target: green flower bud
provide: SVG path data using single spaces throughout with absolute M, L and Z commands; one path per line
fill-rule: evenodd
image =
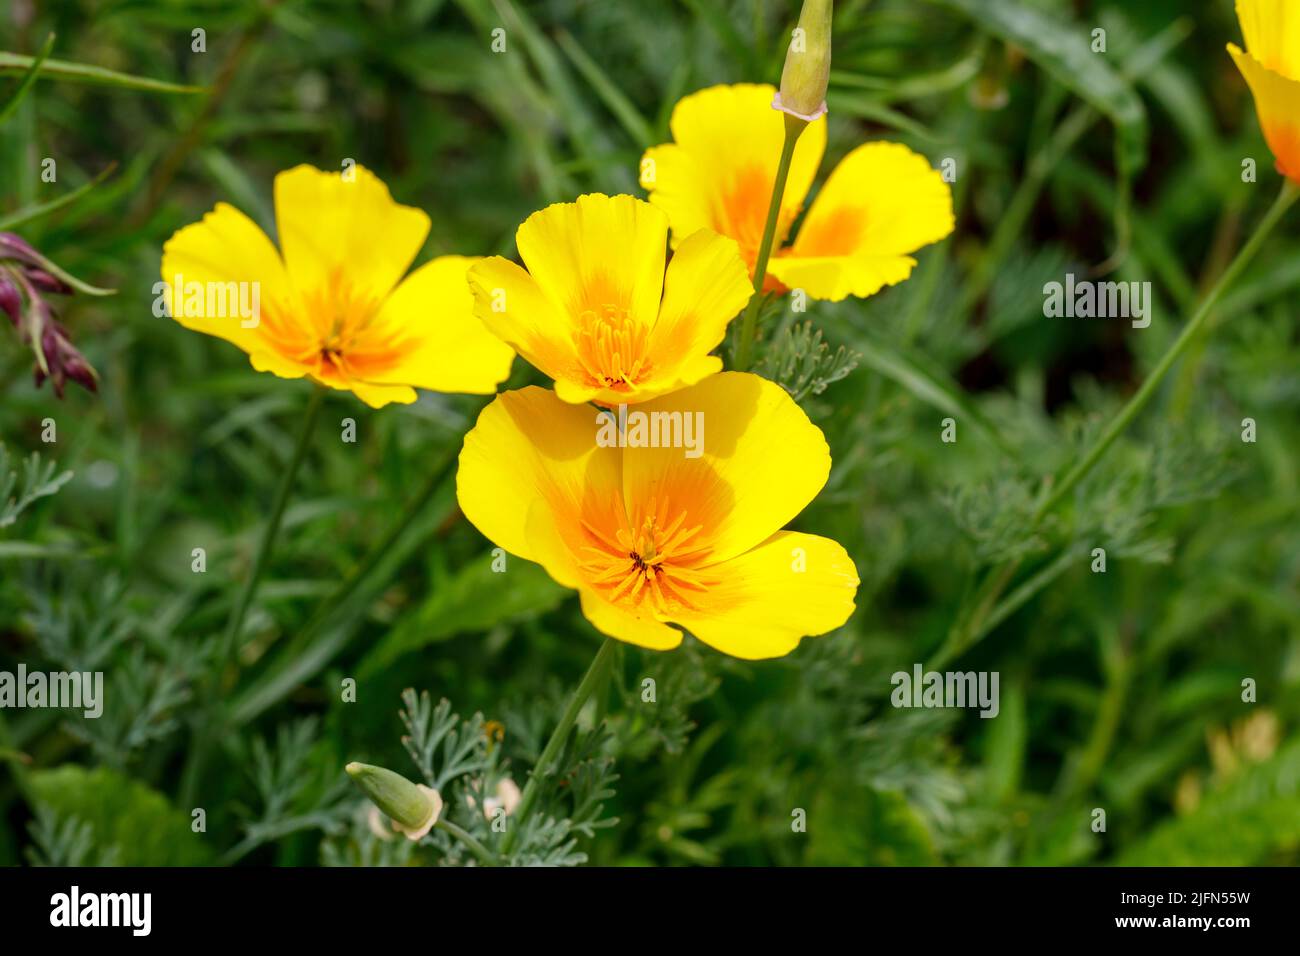
M 826 112 L 825 100 L 830 74 L 833 0 L 805 0 L 787 54 L 781 80 L 780 90 L 773 104 L 774 108 L 810 122 Z
M 345 767 L 346 772 L 373 803 L 392 820 L 394 828 L 412 840 L 420 840 L 436 823 L 443 807 L 443 801 L 436 791 L 424 785 L 414 784 L 395 772 L 381 767 L 352 762 Z

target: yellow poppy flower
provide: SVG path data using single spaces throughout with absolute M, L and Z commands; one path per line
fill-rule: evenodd
M 693 386 L 635 407 L 617 442 L 597 440 L 613 412 L 564 403 L 551 391 L 535 387 L 500 394 L 483 412 L 466 438 L 459 464 L 456 493 L 463 513 L 487 538 L 510 553 L 542 565 L 556 581 L 579 592 L 583 613 L 598 630 L 617 639 L 653 649 L 671 649 L 682 641 L 676 624 L 723 653 L 746 659 L 772 658 L 791 652 L 803 636 L 823 634 L 842 625 L 853 611 L 858 578 L 852 559 L 838 543 L 824 537 L 780 530 L 816 496 L 828 477 L 831 461 L 823 434 L 780 387 L 756 375 L 725 371 Z M 701 442 L 676 441 L 689 432 Z
M 613 405 L 642 402 L 699 381 L 721 369 L 721 359 L 708 354 L 722 342 L 727 324 L 745 305 L 751 292 L 735 242 L 703 230 L 681 241 L 665 270 L 669 224 L 664 213 L 636 197 L 592 194 L 533 213 L 517 230 L 517 249 L 526 269 L 498 256 L 477 262 L 468 272 L 478 317 L 508 344 L 554 381 L 556 394 L 565 402 Z
M 475 319 L 465 274 L 475 260 L 457 256 L 438 257 L 403 278 L 426 237 L 431 223 L 424 211 L 394 203 L 385 184 L 365 168 L 356 167 L 346 176 L 302 166 L 280 173 L 275 180 L 275 205 L 280 251 L 250 217 L 222 202 L 197 223 L 182 228 L 164 245 L 161 272 L 170 314 L 185 327 L 224 339 L 246 351 L 254 368 L 286 378 L 308 377 L 332 388 L 351 391 L 372 407 L 416 401 L 415 389 L 490 394 L 508 377 L 514 353 Z
M 764 287 L 771 292 L 800 287 L 811 298 L 838 301 L 848 296 L 865 297 L 907 278 L 916 263 L 909 254 L 948 235 L 954 227 L 951 190 L 926 159 L 898 143 L 865 143 L 848 154 L 823 185 L 792 242 L 786 242 L 813 183 L 827 143 L 825 115 L 807 125 L 795 147 Z M 736 239 L 752 276 L 763 234 L 784 136 L 784 114 L 771 108 L 776 89 L 768 85 L 743 84 L 708 88 L 683 98 L 674 108 L 671 125 L 674 142 L 649 148 L 641 165 L 641 184 L 650 194 L 651 202 L 669 214 L 675 241 L 703 227 Z
M 1260 124 L 1270 149 L 1275 157 L 1278 171 L 1293 182 L 1300 183 L 1300 10 L 1293 0 L 1237 0 L 1236 8 L 1246 45 L 1246 52 L 1229 42 L 1228 50 L 1252 91 Z

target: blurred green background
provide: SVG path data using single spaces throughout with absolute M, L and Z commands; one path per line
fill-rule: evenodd
M 790 386 L 828 437 L 835 465 L 827 488 L 795 525 L 843 541 L 863 578 L 856 615 L 846 627 L 775 662 L 735 662 L 690 641 L 669 655 L 621 647 L 612 679 L 581 721 L 608 727 L 571 758 L 597 776 L 589 807 L 557 791 L 546 806 L 572 824 L 550 861 L 613 864 L 1290 864 L 1300 858 L 1300 636 L 1298 228 L 1288 221 L 1215 312 L 1212 333 L 1183 361 L 1153 404 L 1049 523 L 1029 529 L 1035 497 L 1130 396 L 1258 220 L 1279 186 L 1246 88 L 1223 47 L 1242 39 L 1229 2 L 842 1 L 837 3 L 827 172 L 855 144 L 889 138 L 956 167 L 957 232 L 922 252 L 911 280 L 863 302 L 813 304 L 806 316 L 826 337 L 828 355 L 800 364 L 791 315 L 770 309 L 767 372 Z M 162 242 L 220 201 L 235 203 L 274 235 L 270 185 L 276 172 L 304 162 L 334 170 L 350 157 L 376 170 L 399 201 L 426 209 L 434 223 L 423 255 L 512 253 L 514 227 L 536 208 L 589 191 L 634 192 L 641 150 L 664 140 L 676 99 L 712 83 L 776 81 L 798 5 L 790 0 L 10 1 L 0 15 L 0 51 L 33 56 L 53 32 L 57 60 L 0 127 L 0 218 L 71 273 L 119 294 L 59 302 L 62 320 L 101 375 L 100 395 L 32 388 L 30 351 L 0 335 L 0 490 L 31 452 L 69 481 L 0 528 L 0 669 L 104 669 L 108 702 L 98 722 L 51 710 L 0 713 L 0 863 L 437 863 L 446 849 L 377 842 L 340 768 L 356 758 L 418 776 L 400 746 L 399 693 L 410 686 L 499 724 L 478 756 L 521 782 L 599 642 L 571 597 L 523 561 L 492 575 L 488 543 L 457 514 L 450 484 L 441 486 L 350 600 L 302 639 L 311 617 L 460 442 L 477 403 L 441 394 L 377 412 L 332 392 L 234 666 L 219 673 L 219 636 L 295 437 L 310 387 L 253 372 L 241 351 L 152 315 Z M 890 674 L 935 659 L 989 571 L 1010 558 L 1021 562 L 983 637 L 944 666 L 1000 673 L 1000 715 L 890 707 Z M 1042 285 L 1094 266 L 1126 249 L 1115 278 L 1153 283 L 1153 323 L 1044 318 Z M 217 686 L 235 717 L 190 793 L 183 779 L 205 687 Z M 65 64 L 207 88 L 199 93 L 162 92 Z M 0 58 L 0 105 L 18 88 L 24 61 Z M 1093 29 L 1105 29 L 1106 52 L 1073 59 L 1059 48 L 1087 49 Z M 357 443 L 334 440 L 344 418 L 356 419 Z M 958 442 L 939 441 L 945 417 L 958 421 Z M 191 572 L 192 548 L 206 548 L 207 573 Z M 339 699 L 346 677 L 358 680 L 356 703 Z M 44 158 L 57 160 L 57 182 L 41 181 Z M 1245 158 L 1258 161 L 1258 182 L 1242 182 Z M 206 833 L 192 832 L 193 807 L 205 808 Z M 519 361 L 511 385 L 540 379 Z M 44 419 L 57 422 L 57 444 L 41 441 Z M 1242 419 L 1257 422 L 1257 442 L 1242 442 Z

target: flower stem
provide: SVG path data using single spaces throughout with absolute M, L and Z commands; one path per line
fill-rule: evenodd
M 290 460 L 282 475 L 273 500 L 272 509 L 263 532 L 251 571 L 233 609 L 224 638 L 220 659 L 222 663 L 217 679 L 233 659 L 246 614 L 262 578 L 278 532 L 295 479 L 303 461 L 321 409 L 325 386 L 317 385 L 313 390 L 304 414 L 300 432 Z
M 1254 258 L 1270 234 L 1300 196 L 1300 188 L 1286 179 L 1279 195 L 1250 238 L 1203 299 L 1179 335 L 1139 388 L 1082 457 L 1053 486 L 1032 516 L 1028 531 L 1034 531 L 1095 466 L 1150 401 L 1176 362 L 1197 339 L 1218 302 Z M 995 608 L 998 597 L 1012 579 L 1022 559 L 1009 559 L 991 572 L 973 605 L 974 611 L 969 620 L 956 624 L 930 666 L 937 666 L 962 653 L 987 633 L 984 621 Z
M 767 269 L 775 239 L 776 230 L 794 151 L 799 137 L 808 124 L 807 121 L 786 113 L 784 139 L 764 230 L 753 272 L 753 293 L 744 314 L 734 362 L 736 370 L 747 371 L 752 361 L 752 355 L 757 333 L 757 319 L 762 300 Z
M 443 830 L 455 839 L 461 841 L 485 866 L 497 866 L 497 860 L 486 846 L 461 827 L 446 820 L 440 819 L 433 824 L 435 829 Z
M 19 750 L 12 736 L 2 711 L 0 711 L 0 766 L 8 765 L 19 793 L 30 806 L 34 804 L 26 765 L 30 758 Z
M 1203 300 L 1174 343 L 1166 352 L 1139 389 L 1080 461 L 1075 464 L 1037 509 L 1033 522 L 1035 527 L 1049 514 L 1093 467 L 1148 403 L 1175 363 L 1193 342 L 1223 295 L 1253 259 L 1264 242 L 1284 215 L 1300 196 L 1300 189 L 1285 179 L 1283 187 L 1274 203 L 1249 240 Z
M 599 680 L 606 673 L 606 666 L 614 653 L 614 640 L 606 637 L 588 669 L 571 697 L 561 718 L 536 763 L 525 787 L 512 825 L 501 844 L 501 856 L 508 856 L 527 816 L 538 797 L 541 779 L 549 772 L 580 712 Z
M 218 665 L 204 693 L 205 704 L 203 717 L 197 722 L 191 738 L 189 754 L 182 776 L 180 792 L 182 804 L 190 804 L 196 792 L 206 758 L 216 739 L 221 684 L 224 673 L 235 659 L 238 640 L 247 612 L 263 575 L 278 532 L 295 479 L 304 459 L 322 407 L 325 386 L 317 385 L 313 390 L 303 417 L 300 432 L 289 462 L 282 475 L 273 500 L 272 509 L 262 534 L 251 571 L 233 607 L 219 652 Z
M 280 653 L 265 673 L 269 676 L 232 701 L 225 718 L 234 728 L 254 719 L 289 693 L 291 689 L 310 677 L 330 660 L 346 637 L 346 633 L 323 632 L 328 625 L 336 623 L 339 611 L 349 605 L 358 591 L 382 562 L 394 559 L 398 542 L 454 473 L 460 448 L 452 448 L 431 470 L 423 486 L 392 524 L 379 542 L 374 544 L 349 575 L 316 609 L 303 627 Z

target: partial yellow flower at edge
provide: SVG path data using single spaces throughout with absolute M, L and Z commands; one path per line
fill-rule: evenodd
M 514 354 L 475 318 L 465 276 L 474 258 L 440 256 L 405 276 L 431 225 L 425 212 L 394 202 L 386 186 L 368 170 L 355 166 L 349 178 L 303 165 L 279 174 L 275 181 L 275 208 L 281 251 L 248 216 L 221 202 L 199 222 L 178 230 L 164 246 L 161 267 L 170 313 L 182 326 L 229 341 L 247 353 L 254 368 L 286 378 L 308 377 L 332 388 L 351 391 L 372 407 L 416 401 L 416 388 L 490 395 L 509 374 Z M 257 316 L 246 307 L 256 302 Z
M 694 386 L 640 405 L 628 413 L 698 415 L 703 424 L 701 455 L 689 458 L 682 447 L 603 447 L 597 440 L 602 413 L 591 407 L 566 404 L 549 390 L 533 387 L 501 394 L 484 411 L 464 442 L 457 478 L 458 501 L 466 517 L 492 542 L 517 556 L 541 564 L 556 581 L 579 592 L 584 614 L 600 632 L 651 649 L 670 649 L 681 643 L 681 626 L 717 650 L 744 659 L 778 658 L 794 649 L 802 637 L 823 634 L 843 625 L 852 613 L 859 575 L 845 549 L 829 538 L 781 530 L 820 492 L 830 471 L 830 455 L 823 435 L 782 388 L 756 375 L 724 371 Z
M 701 230 L 682 241 L 665 268 L 669 224 L 662 211 L 632 196 L 589 194 L 572 203 L 556 204 L 531 215 L 517 230 L 517 248 L 526 269 L 499 256 L 483 260 L 469 270 L 476 313 L 487 327 L 555 382 L 557 396 L 569 403 L 595 402 L 609 406 L 642 402 L 694 383 L 721 370 L 721 360 L 709 353 L 723 341 L 727 324 L 743 309 L 752 291 L 734 241 Z
M 896 143 L 869 143 L 852 150 L 832 173 L 813 204 L 792 243 L 789 234 L 812 187 L 826 144 L 826 118 L 809 123 L 796 145 L 764 286 L 769 291 L 802 288 L 811 298 L 837 301 L 849 296 L 865 297 L 907 278 L 916 263 L 910 254 L 949 235 L 955 226 L 950 188 L 925 158 Z M 685 97 L 675 106 L 671 123 L 674 142 L 650 148 L 642 161 L 641 184 L 650 194 L 650 201 L 669 215 L 675 239 L 703 227 L 737 239 L 752 276 L 762 235 L 784 136 L 784 114 L 771 108 L 776 89 L 767 85 L 714 86 Z
M 1236 9 L 1246 43 L 1246 52 L 1230 42 L 1227 49 L 1251 89 L 1261 127 L 1280 173 L 1300 185 L 1300 7 L 1292 0 L 1237 0 Z

